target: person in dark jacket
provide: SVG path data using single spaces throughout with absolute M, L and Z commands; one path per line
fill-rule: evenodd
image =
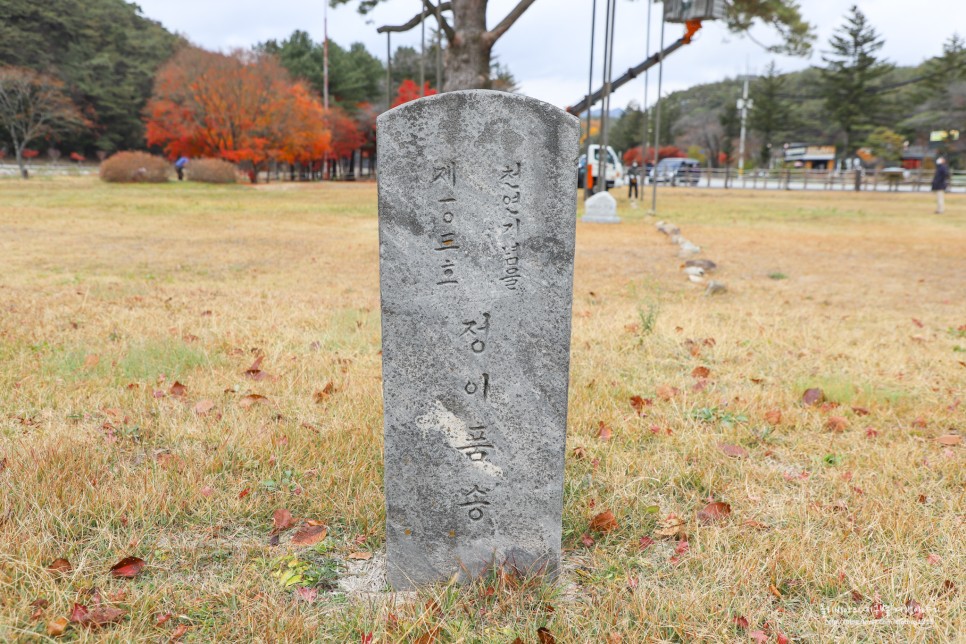
M 949 185 L 950 175 L 948 165 L 943 157 L 939 157 L 936 161 L 936 168 L 932 184 L 932 191 L 936 193 L 937 197 L 937 205 L 936 214 L 943 214 L 944 210 L 944 194 Z

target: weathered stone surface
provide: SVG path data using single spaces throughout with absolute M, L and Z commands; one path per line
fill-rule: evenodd
M 388 575 L 392 587 L 403 589 L 454 577 L 472 578 L 494 564 L 555 573 L 560 553 L 576 205 L 577 119 L 550 105 L 517 95 L 478 90 L 442 94 L 405 104 L 378 117 L 380 271 L 382 301 Z
M 585 213 L 581 220 L 582 222 L 595 223 L 620 223 L 620 219 L 617 215 L 617 206 L 615 198 L 605 191 L 593 195 L 585 201 Z

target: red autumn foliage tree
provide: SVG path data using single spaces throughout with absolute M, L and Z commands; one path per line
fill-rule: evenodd
M 162 145 L 169 156 L 218 157 L 237 163 L 248 162 L 255 170 L 271 159 L 290 163 L 317 160 L 331 149 L 331 137 L 320 102 L 304 85 L 294 82 L 273 56 L 257 52 L 237 51 L 227 55 L 194 48 L 184 48 L 159 70 L 155 83 L 154 93 L 146 108 L 148 145 Z
M 687 154 L 674 145 L 659 147 L 658 155 L 658 159 L 671 158 L 682 158 L 687 157 Z M 642 146 L 638 146 L 625 151 L 623 158 L 626 166 L 636 161 L 639 164 L 643 164 L 642 153 Z M 646 159 L 646 163 L 653 163 L 654 159 L 654 148 L 650 146 L 647 150 Z
M 397 95 L 394 101 L 392 102 L 391 107 L 396 107 L 403 104 L 417 99 L 421 97 L 419 85 L 410 79 L 405 79 L 400 85 L 397 90 Z M 428 82 L 425 82 L 423 90 L 424 95 L 427 96 L 438 94 L 436 90 L 431 88 Z

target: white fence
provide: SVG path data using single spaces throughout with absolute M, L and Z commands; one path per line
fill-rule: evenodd
M 901 174 L 872 170 L 858 172 L 796 169 L 750 170 L 739 176 L 736 170 L 720 168 L 693 169 L 690 174 L 681 174 L 672 184 L 681 186 L 688 185 L 698 187 L 776 190 L 853 190 L 874 191 L 890 191 L 909 192 L 930 191 L 933 173 L 925 170 L 911 170 Z M 966 192 L 966 172 L 952 172 L 949 192 Z

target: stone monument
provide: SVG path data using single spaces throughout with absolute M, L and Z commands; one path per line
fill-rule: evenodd
M 593 223 L 620 223 L 621 221 L 617 214 L 617 204 L 615 198 L 605 190 L 595 194 L 588 198 L 585 202 L 585 213 L 581 220 L 582 222 Z
M 531 98 L 493 91 L 473 90 L 447 93 L 413 101 L 382 114 L 378 120 L 380 272 L 381 279 L 388 579 L 397 591 L 452 578 L 471 579 L 497 564 L 528 572 L 555 575 L 560 558 L 577 184 L 578 120 L 560 109 Z

